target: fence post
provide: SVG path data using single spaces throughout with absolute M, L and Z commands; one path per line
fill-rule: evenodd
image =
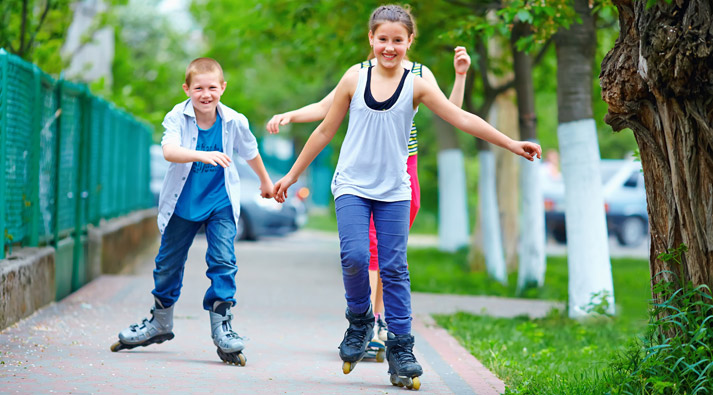
M 74 192 L 76 197 L 75 204 L 75 219 L 73 236 L 74 240 L 72 287 L 73 291 L 78 289 L 86 282 L 86 271 L 83 240 L 85 218 L 86 214 L 84 209 L 86 205 L 87 197 L 88 193 L 85 187 L 87 166 L 85 150 L 89 145 L 89 101 L 86 87 L 81 92 L 78 100 L 81 113 L 80 131 L 75 136 L 74 146 L 77 180 Z
M 41 141 L 41 135 L 43 127 L 42 122 L 42 116 L 41 73 L 38 67 L 33 64 L 33 77 L 34 81 L 33 98 L 33 110 L 34 124 L 31 143 L 32 149 L 30 153 L 30 169 L 31 173 L 29 178 L 30 186 L 30 194 L 29 198 L 30 204 L 29 233 L 29 245 L 36 246 L 39 244 L 39 228 L 41 219 L 39 195 L 40 173 Z
M 7 109 L 8 97 L 7 92 L 8 54 L 4 49 L 0 49 L 0 70 L 1 76 L 0 83 L 0 107 L 2 112 L 0 115 L 0 164 L 4 170 L 0 172 L 0 229 L 3 233 L 2 238 L 3 242 L 0 251 L 0 259 L 5 259 L 5 248 L 7 244 L 6 233 L 7 231 L 6 226 L 6 178 L 4 169 L 6 168 L 6 155 L 7 125 Z
M 55 201 L 52 215 L 54 219 L 53 240 L 53 244 L 57 249 L 59 245 L 60 222 L 59 220 L 60 206 L 60 195 L 61 173 L 60 168 L 61 146 L 61 138 L 62 130 L 61 125 L 64 117 L 61 114 L 56 120 L 56 138 L 54 163 L 55 179 L 55 194 Z M 62 93 L 63 81 L 61 76 L 56 85 L 56 97 L 57 107 L 60 111 L 62 108 Z

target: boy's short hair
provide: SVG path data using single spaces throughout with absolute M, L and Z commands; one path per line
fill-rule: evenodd
M 219 63 L 214 59 L 205 57 L 201 57 L 193 60 L 187 67 L 185 77 L 185 81 L 186 85 L 190 86 L 193 75 L 198 74 L 207 73 L 218 72 L 220 78 L 220 82 L 223 83 L 224 81 L 223 71 Z

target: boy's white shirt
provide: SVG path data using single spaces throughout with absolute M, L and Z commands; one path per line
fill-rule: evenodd
M 256 139 L 250 130 L 248 121 L 245 116 L 218 102 L 217 111 L 220 116 L 222 125 L 222 139 L 223 153 L 232 158 L 233 150 L 242 158 L 246 160 L 254 159 L 258 154 L 258 148 Z M 162 147 L 166 144 L 173 144 L 190 149 L 195 150 L 198 136 L 198 128 L 195 115 L 195 111 L 190 99 L 178 104 L 166 115 L 162 124 L 165 130 L 161 142 Z M 194 162 L 182 163 L 175 163 L 171 162 L 165 176 L 159 197 L 158 214 L 157 220 L 159 229 L 162 235 L 172 215 Z M 226 191 L 233 208 L 234 218 L 236 225 L 240 214 L 240 179 L 235 165 L 231 163 L 224 171 Z

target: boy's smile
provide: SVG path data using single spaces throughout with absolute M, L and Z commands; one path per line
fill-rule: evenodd
M 226 86 L 226 82 L 221 80 L 219 72 L 204 73 L 196 74 L 192 77 L 190 86 L 183 84 L 184 91 L 191 100 L 197 115 L 210 116 L 214 116 L 216 108 L 223 93 Z

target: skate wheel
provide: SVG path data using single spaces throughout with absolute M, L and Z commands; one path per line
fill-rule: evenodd
M 240 354 L 239 352 L 238 357 L 239 362 L 238 360 L 240 366 L 245 366 L 246 364 L 246 358 L 241 352 Z
M 347 362 L 343 362 L 343 366 L 342 369 L 344 374 L 349 374 L 354 368 L 356 364 L 357 363 Z
M 421 385 L 419 377 L 414 377 L 412 380 L 412 385 L 406 388 L 409 388 L 407 389 L 419 390 Z
M 118 341 L 111 345 L 110 349 L 112 352 L 116 352 L 120 351 L 123 347 L 122 343 L 119 341 Z
M 385 352 L 382 348 L 382 350 L 377 351 L 375 357 L 376 361 L 380 363 L 385 361 Z

